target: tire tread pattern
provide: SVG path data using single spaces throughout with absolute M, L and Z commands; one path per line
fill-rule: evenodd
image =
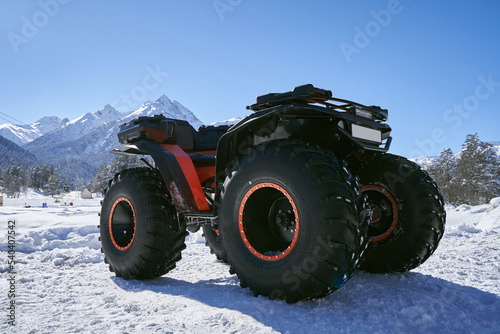
M 107 236 L 109 232 L 108 224 L 109 212 L 103 211 L 109 208 L 109 204 L 104 198 L 101 216 L 101 239 L 105 255 L 104 263 L 109 263 L 110 272 L 115 272 L 116 276 L 126 279 L 149 279 L 161 276 L 172 270 L 181 258 L 181 252 L 185 247 L 186 227 L 178 221 L 175 210 L 166 190 L 163 179 L 158 171 L 147 168 L 134 168 L 124 170 L 116 174 L 114 178 L 109 181 L 105 194 L 109 194 L 116 188 L 128 187 L 137 190 L 131 195 L 135 197 L 135 210 L 140 212 L 143 221 L 137 221 L 137 225 L 144 229 L 144 233 L 138 233 L 131 248 L 135 247 L 136 256 L 117 256 L 110 249 L 111 245 L 103 245 L 108 242 Z
M 435 251 L 444 233 L 446 217 L 446 213 L 444 209 L 444 200 L 436 184 L 426 171 L 421 169 L 417 164 L 403 157 L 385 153 L 387 154 L 374 155 L 365 170 L 361 169 L 360 174 L 361 182 L 365 184 L 380 184 L 386 187 L 396 199 L 400 213 L 400 220 L 395 232 L 384 240 L 374 243 L 370 243 L 366 251 L 361 269 L 374 273 L 387 272 L 403 272 L 416 268 L 426 261 Z
M 241 287 L 249 287 L 256 296 L 261 295 L 267 296 L 272 299 L 284 299 L 288 302 L 295 302 L 299 300 L 318 298 L 326 296 L 339 288 L 352 276 L 357 268 L 368 241 L 367 234 L 367 222 L 364 218 L 364 204 L 358 183 L 345 167 L 343 162 L 339 161 L 332 152 L 315 145 L 298 140 L 282 140 L 263 144 L 251 148 L 244 154 L 236 158 L 231 167 L 226 170 L 226 178 L 221 188 L 221 209 L 219 213 L 219 226 L 225 224 L 230 225 L 230 221 L 222 221 L 221 214 L 234 198 L 228 198 L 230 191 L 234 192 L 233 178 L 248 168 L 252 168 L 252 161 L 265 158 L 284 160 L 289 164 L 298 166 L 302 171 L 301 175 L 308 180 L 312 188 L 310 192 L 320 199 L 313 210 L 317 209 L 324 216 L 323 221 L 316 221 L 318 233 L 317 240 L 328 247 L 327 253 L 331 254 L 327 258 L 318 260 L 317 269 L 311 272 L 307 279 L 301 279 L 300 286 L 291 289 L 284 287 L 277 294 L 275 285 L 261 282 L 258 274 L 253 274 L 234 258 L 231 253 L 236 241 L 221 232 L 222 241 L 226 251 L 224 260 L 230 264 L 230 274 L 237 274 Z M 314 249 L 301 249 L 300 251 L 312 255 Z

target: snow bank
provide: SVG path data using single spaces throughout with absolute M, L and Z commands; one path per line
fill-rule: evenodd
M 73 227 L 57 227 L 39 231 L 30 231 L 26 234 L 19 237 L 17 250 L 26 253 L 38 251 L 44 251 L 58 249 L 64 249 L 86 247 L 93 249 L 100 249 L 101 245 L 98 239 L 98 230 L 96 226 L 92 225 L 93 226 L 84 226 L 79 228 Z
M 467 228 L 471 228 L 486 232 L 491 231 L 495 231 L 499 232 L 500 222 L 500 197 L 491 200 L 489 204 L 486 204 L 472 207 L 468 205 L 462 205 L 455 208 L 451 206 L 447 206 L 447 228 L 452 230 L 459 225 L 463 225 Z

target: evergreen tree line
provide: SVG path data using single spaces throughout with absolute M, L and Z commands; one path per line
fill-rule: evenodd
M 59 194 L 63 191 L 69 191 L 75 186 L 69 182 L 64 182 L 61 178 L 57 169 L 54 165 L 46 166 L 35 166 L 30 168 L 25 165 L 18 166 L 16 165 L 10 165 L 5 167 L 0 173 L 0 192 L 5 194 L 9 197 L 18 197 L 23 192 L 30 188 L 41 191 L 47 195 L 55 195 Z
M 28 189 L 31 188 L 42 192 L 46 195 L 52 196 L 57 195 L 63 192 L 88 189 L 93 192 L 102 192 L 107 186 L 109 180 L 113 178 L 116 173 L 124 169 L 136 167 L 145 165 L 138 156 L 124 156 L 120 155 L 114 157 L 110 163 L 104 163 L 98 170 L 90 181 L 91 182 L 78 179 L 74 180 L 72 175 L 62 176 L 59 171 L 54 165 L 29 167 L 25 165 L 9 165 L 0 170 L 0 194 L 4 194 L 9 197 L 17 197 Z
M 116 155 L 110 163 L 103 163 L 95 174 L 90 182 L 89 189 L 91 192 L 98 193 L 102 193 L 108 186 L 109 180 L 113 179 L 116 173 L 125 169 L 137 167 L 146 165 L 142 162 L 140 157 L 135 155 L 133 156 Z
M 429 173 L 435 180 L 444 196 L 446 201 L 454 205 L 466 204 L 473 205 L 488 203 L 492 198 L 500 196 L 500 159 L 497 155 L 495 148 L 489 143 L 481 141 L 477 134 L 468 134 L 462 147 L 462 151 L 455 155 L 450 148 L 445 149 L 440 155 L 427 169 Z
M 489 202 L 492 198 L 500 196 L 500 158 L 491 144 L 481 141 L 477 134 L 471 134 L 466 137 L 460 153 L 456 154 L 449 148 L 445 149 L 435 161 L 426 168 L 429 173 L 437 183 L 447 202 L 456 205 L 464 204 L 477 205 Z M 11 165 L 4 168 L 0 173 L 0 192 L 10 197 L 15 197 L 29 188 L 42 191 L 48 195 L 56 195 L 63 192 L 88 188 L 93 192 L 102 192 L 117 172 L 128 168 L 132 168 L 145 165 L 138 156 L 126 156 L 118 155 L 109 163 L 102 164 L 89 183 L 80 181 L 62 178 L 57 169 L 53 165 L 29 167 L 25 165 L 17 166 Z

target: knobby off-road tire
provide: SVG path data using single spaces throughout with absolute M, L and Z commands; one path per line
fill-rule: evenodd
M 445 223 L 445 214 L 443 198 L 436 185 L 429 175 L 416 164 L 402 157 L 389 154 L 379 154 L 374 156 L 359 173 L 362 192 L 367 196 L 369 205 L 373 211 L 368 231 L 370 242 L 364 254 L 361 269 L 374 273 L 387 272 L 403 272 L 417 267 L 425 261 L 435 250 L 444 233 Z
M 181 252 L 185 247 L 186 227 L 180 224 L 177 218 L 175 210 L 166 192 L 166 188 L 160 174 L 156 171 L 148 168 L 134 168 L 117 173 L 110 183 L 102 204 L 100 227 L 102 250 L 105 256 L 105 262 L 109 264 L 110 271 L 115 272 L 116 276 L 128 279 L 145 279 L 154 278 L 165 274 L 174 268 L 177 261 L 181 260 Z
M 356 183 L 349 183 L 350 175 L 331 152 L 300 141 L 278 141 L 257 146 L 235 161 L 234 166 L 226 171 L 227 176 L 222 186 L 221 201 L 219 209 L 219 227 L 222 245 L 225 250 L 231 273 L 238 276 L 242 287 L 249 287 L 255 295 L 263 295 L 275 299 L 284 299 L 288 302 L 323 297 L 344 285 L 350 279 L 358 265 L 363 248 L 366 230 L 362 225 L 356 202 L 357 192 Z
M 210 252 L 215 255 L 218 260 L 225 262 L 227 262 L 226 257 L 227 257 L 223 247 L 222 247 L 220 235 L 218 230 L 217 230 L 209 224 L 206 224 L 202 226 L 203 231 L 203 235 L 206 241 L 206 246 L 210 247 Z

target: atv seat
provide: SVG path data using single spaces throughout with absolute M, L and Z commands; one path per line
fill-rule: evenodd
M 177 124 L 177 143 L 184 151 L 215 151 L 219 140 L 222 135 L 227 132 L 229 126 L 225 125 L 216 127 L 212 126 L 201 126 L 197 132 L 187 121 L 175 120 Z
M 216 159 L 216 155 L 214 154 L 193 153 L 191 153 L 189 154 L 188 154 L 192 161 L 195 168 L 202 167 L 214 167 L 215 165 Z
M 196 131 L 190 123 L 184 120 L 172 119 L 167 118 L 162 115 L 157 115 L 150 117 L 139 117 L 122 125 L 118 134 L 118 138 L 121 144 L 130 143 L 141 140 L 151 140 L 161 144 L 176 144 L 183 150 L 187 152 L 215 151 L 220 137 L 226 133 L 229 128 L 229 125 L 213 126 L 202 126 Z

